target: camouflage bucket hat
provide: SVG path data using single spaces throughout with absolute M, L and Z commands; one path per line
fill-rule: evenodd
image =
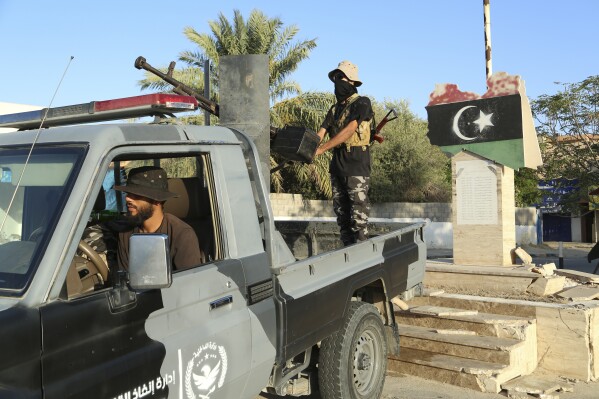
M 328 76 L 331 81 L 334 81 L 334 77 L 337 72 L 342 72 L 349 80 L 354 82 L 354 86 L 357 87 L 363 85 L 358 76 L 358 67 L 354 64 L 346 60 L 339 63 L 337 68 L 329 72 Z
M 177 197 L 178 195 L 169 191 L 168 190 L 168 186 L 167 175 L 164 169 L 152 166 L 145 166 L 143 167 L 133 168 L 129 173 L 127 179 L 127 184 L 123 186 L 115 186 L 114 190 L 133 194 L 149 198 L 153 200 L 161 202 L 173 197 Z

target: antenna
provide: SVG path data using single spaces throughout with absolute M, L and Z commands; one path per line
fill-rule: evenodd
M 0 232 L 2 232 L 15 198 L 30 159 L 33 150 L 37 142 L 40 135 L 41 131 L 49 110 L 50 109 L 58 91 L 66 74 L 71 63 L 75 56 L 70 56 L 69 60 L 58 84 L 43 117 L 33 142 L 30 149 L 27 157 L 25 163 L 21 172 L 10 201 L 7 208 L 6 213 L 4 217 L 0 226 Z

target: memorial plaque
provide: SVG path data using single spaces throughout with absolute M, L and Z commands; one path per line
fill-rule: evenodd
M 496 166 L 491 162 L 480 160 L 473 160 L 471 161 L 462 161 L 456 162 L 457 224 L 463 225 L 493 225 L 498 224 L 498 207 Z

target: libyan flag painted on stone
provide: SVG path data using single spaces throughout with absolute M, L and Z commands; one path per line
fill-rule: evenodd
M 454 155 L 461 151 L 466 150 L 517 170 L 522 167 L 537 168 L 542 162 L 529 104 L 524 91 L 523 83 L 518 76 L 511 76 L 504 73 L 492 75 L 487 82 L 489 89 L 483 96 L 468 92 L 460 92 L 454 84 L 438 85 L 430 97 L 430 102 L 426 108 L 428 116 L 428 136 L 431 144 L 439 146 L 444 152 Z

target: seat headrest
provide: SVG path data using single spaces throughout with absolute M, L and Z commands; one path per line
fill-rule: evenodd
M 103 188 L 100 188 L 93 207 L 93 211 L 97 212 L 105 210 L 106 206 L 105 192 Z
M 190 219 L 199 218 L 201 215 L 201 198 L 200 193 L 203 188 L 199 179 L 194 177 L 190 178 L 168 178 L 168 191 L 178 194 L 178 197 L 171 198 L 166 201 L 164 205 L 164 211 L 173 215 L 181 219 Z

